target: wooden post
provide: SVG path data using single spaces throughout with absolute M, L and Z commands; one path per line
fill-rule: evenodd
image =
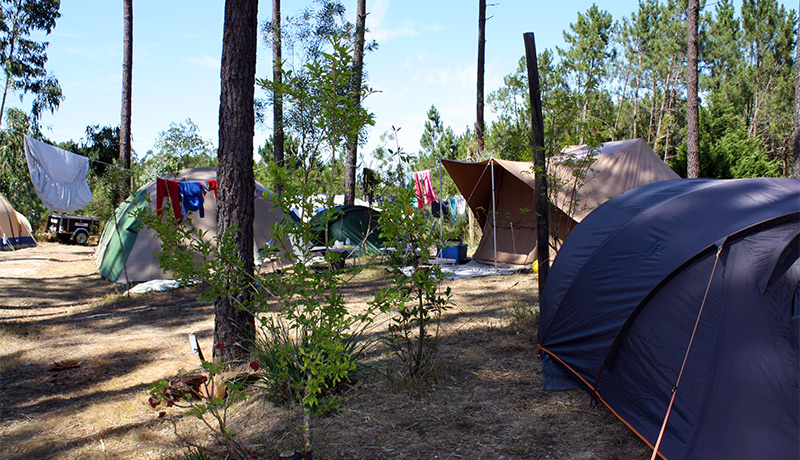
M 531 120 L 533 137 L 535 179 L 535 211 L 537 218 L 537 243 L 538 265 L 539 295 L 540 301 L 549 270 L 549 207 L 547 189 L 547 183 L 545 159 L 545 148 L 543 132 L 543 122 L 539 83 L 538 67 L 534 36 L 533 32 L 523 33 L 526 55 L 527 69 L 530 93 L 531 113 Z

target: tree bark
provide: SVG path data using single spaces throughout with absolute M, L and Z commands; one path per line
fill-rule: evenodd
M 484 133 L 485 129 L 484 122 L 484 84 L 485 62 L 485 35 L 486 13 L 486 0 L 479 0 L 478 47 L 477 70 L 477 76 L 476 131 L 478 158 L 482 158 L 484 151 Z
M 221 69 L 221 87 L 219 121 L 218 207 L 217 211 L 218 231 L 220 236 L 234 226 L 239 228 L 234 237 L 237 254 L 244 272 L 235 276 L 229 273 L 228 294 L 218 297 L 215 301 L 214 359 L 221 361 L 228 361 L 246 359 L 255 334 L 254 318 L 252 313 L 241 307 L 249 305 L 252 294 L 248 286 L 253 274 L 254 257 L 253 238 L 254 204 L 253 142 L 255 117 L 254 110 L 254 94 L 257 42 L 257 16 L 258 0 L 226 0 Z
M 793 156 L 792 177 L 800 179 L 800 37 L 796 46 L 796 78 L 795 93 L 794 116 L 793 145 Z
M 699 128 L 698 72 L 698 32 L 699 0 L 689 0 L 688 10 L 687 33 L 687 80 L 687 178 L 700 178 Z
M 355 44 L 353 64 L 353 71 L 351 85 L 351 96 L 353 99 L 355 107 L 359 107 L 362 89 L 364 48 L 365 38 L 366 0 L 358 0 L 357 7 L 357 13 L 355 37 Z M 360 131 L 360 127 L 356 131 L 350 134 L 345 161 L 345 168 L 344 201 L 344 205 L 353 205 L 355 201 L 355 193 L 358 143 Z
M 273 81 L 274 85 L 273 98 L 273 157 L 274 161 L 278 167 L 282 167 L 284 163 L 284 137 L 283 114 L 283 96 L 281 88 L 282 82 L 282 41 L 281 18 L 281 7 L 280 0 L 273 0 L 272 4 L 273 52 Z M 276 186 L 275 193 L 280 196 L 283 190 L 283 184 L 279 183 Z
M 539 82 L 538 65 L 535 44 L 534 33 L 526 33 L 523 35 L 525 45 L 531 108 L 531 120 L 533 139 L 535 177 L 534 188 L 534 209 L 537 221 L 537 244 L 539 295 L 540 300 L 549 271 L 550 264 L 549 257 L 550 250 L 549 239 L 549 230 L 550 226 L 546 168 L 543 120 Z
M 123 0 L 124 31 L 123 54 L 122 85 L 121 120 L 120 127 L 120 152 L 119 154 L 122 166 L 126 171 L 130 171 L 131 165 L 131 123 L 132 101 L 132 81 L 133 59 L 133 0 Z M 127 181 L 121 185 L 122 197 L 128 196 L 133 186 L 132 181 L 134 176 L 130 175 Z

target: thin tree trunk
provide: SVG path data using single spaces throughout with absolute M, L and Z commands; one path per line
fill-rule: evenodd
M 641 53 L 637 53 L 638 55 L 638 70 L 636 73 L 636 85 L 634 93 L 633 121 L 633 138 L 637 138 L 638 128 L 638 119 L 637 121 L 638 114 L 639 102 L 638 91 L 641 86 Z
M 628 82 L 630 78 L 630 73 L 626 72 L 625 77 L 621 98 L 619 102 L 618 111 L 615 121 L 614 127 L 614 131 L 613 136 L 617 136 L 616 135 L 618 131 L 619 122 L 624 103 L 626 100 L 626 96 L 627 92 Z
M 657 124 L 656 135 L 655 141 L 653 142 L 654 146 L 654 150 L 657 151 L 657 147 L 660 142 L 662 124 L 666 108 L 667 100 L 670 90 L 671 86 L 671 82 L 673 74 L 672 63 L 672 57 L 668 66 L 668 73 L 667 80 L 665 86 L 664 94 L 659 112 Z
M 254 94 L 257 42 L 257 16 L 258 0 L 226 0 L 221 70 L 221 87 L 219 121 L 218 181 L 219 197 L 217 213 L 218 233 L 222 235 L 235 225 L 239 229 L 234 236 L 237 255 L 242 264 L 243 274 L 226 273 L 229 293 L 218 297 L 215 301 L 214 359 L 224 361 L 240 360 L 246 358 L 255 335 L 254 315 L 242 307 L 249 305 L 251 293 L 247 283 L 252 281 L 254 261 L 253 235 L 254 203 L 253 143 L 255 119 L 254 108 Z
M 0 125 L 2 123 L 7 97 L 10 87 L 11 81 L 11 77 L 8 66 L 6 66 L 4 74 L 6 79 L 3 92 L 2 103 L 0 103 Z M 11 33 L 11 38 L 9 46 L 9 51 L 7 59 L 11 61 L 15 53 L 17 32 L 17 19 L 15 16 L 13 26 L 13 33 Z
M 0 103 L 0 125 L 2 122 L 3 115 L 10 84 L 10 79 L 8 73 L 6 73 L 6 81 L 4 86 L 4 90 L 2 99 L 2 103 Z
M 477 75 L 476 131 L 478 157 L 482 158 L 484 151 L 484 89 L 485 57 L 485 35 L 486 13 L 486 0 L 479 0 L 478 42 Z
M 358 0 L 357 7 L 356 29 L 352 79 L 351 84 L 351 95 L 356 107 L 360 106 L 362 89 L 364 48 L 365 38 L 366 4 L 366 0 Z M 349 135 L 345 164 L 344 205 L 353 205 L 355 201 L 355 193 L 358 145 L 360 130 Z
M 589 101 L 588 100 L 588 94 L 584 94 L 584 102 L 582 110 L 581 126 L 582 126 L 580 135 L 579 144 L 584 144 L 585 140 L 586 124 L 586 117 L 587 119 Z
M 687 28 L 687 40 L 688 44 L 687 53 L 687 128 L 687 178 L 700 178 L 699 122 L 698 79 L 698 30 L 699 0 L 689 0 Z
M 273 157 L 274 161 L 278 167 L 282 167 L 284 163 L 284 137 L 283 114 L 283 96 L 281 87 L 282 83 L 282 41 L 281 18 L 281 7 L 280 0 L 273 0 L 272 4 L 273 54 L 273 137 Z M 283 184 L 278 182 L 275 186 L 275 193 L 280 196 L 283 190 Z
M 798 43 L 796 43 L 796 59 L 795 63 L 796 69 L 795 100 L 794 111 L 793 154 L 792 177 L 800 179 L 800 39 L 798 39 Z
M 124 30 L 123 55 L 121 120 L 120 127 L 120 150 L 119 154 L 122 166 L 126 171 L 130 171 L 131 165 L 131 123 L 132 101 L 132 81 L 133 59 L 133 0 L 123 0 Z M 121 185 L 122 198 L 126 196 L 131 192 L 133 176 L 131 174 L 127 181 Z

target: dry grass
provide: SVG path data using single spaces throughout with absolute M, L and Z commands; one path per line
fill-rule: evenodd
M 90 248 L 48 243 L 13 253 L 0 253 L 0 383 L 4 399 L 0 409 L 0 451 L 6 459 L 183 459 L 183 450 L 171 424 L 146 405 L 148 384 L 198 366 L 197 358 L 189 351 L 187 333 L 197 333 L 202 347 L 210 354 L 213 326 L 213 308 L 197 300 L 199 287 L 171 292 L 124 297 L 95 273 Z M 451 280 L 454 307 L 443 318 L 436 381 L 422 390 L 390 376 L 393 360 L 376 347 L 362 370 L 344 391 L 342 409 L 313 421 L 315 458 L 381 459 L 452 458 L 483 459 L 620 459 L 648 457 L 648 448 L 604 408 L 588 408 L 589 399 L 583 391 L 547 392 L 541 390 L 541 366 L 535 355 L 536 287 L 535 274 Z M 254 390 L 248 400 L 233 409 L 233 428 L 264 458 L 275 458 L 279 452 L 299 444 L 300 413 L 296 407 L 276 407 Z M 360 308 L 387 279 L 381 269 L 369 268 L 348 282 L 345 294 L 352 308 Z M 207 435 L 193 419 L 178 419 L 178 434 L 203 441 Z M 52 372 L 55 363 L 78 366 Z M 372 333 L 382 334 L 380 325 Z

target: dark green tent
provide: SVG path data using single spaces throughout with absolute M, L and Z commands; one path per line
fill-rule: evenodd
M 337 206 L 317 213 L 312 219 L 312 224 L 318 227 L 315 239 L 316 244 L 328 246 L 333 246 L 336 241 L 349 242 L 354 248 L 352 252 L 357 252 L 361 254 L 368 252 L 373 253 L 380 253 L 383 246 L 383 241 L 380 237 L 379 218 L 380 212 L 369 207 L 354 205 L 356 206 Z M 327 218 L 327 226 L 323 225 Z M 329 220 L 326 216 L 330 216 Z

